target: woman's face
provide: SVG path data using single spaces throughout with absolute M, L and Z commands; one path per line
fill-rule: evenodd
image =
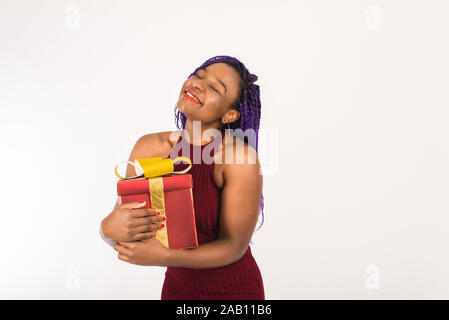
M 201 121 L 203 125 L 221 128 L 221 117 L 228 122 L 234 122 L 240 116 L 239 112 L 230 108 L 232 103 L 236 100 L 240 92 L 239 84 L 241 80 L 240 75 L 234 68 L 225 63 L 215 63 L 199 70 L 185 81 L 182 87 L 177 105 L 179 110 L 190 120 L 197 120 Z M 192 98 L 186 93 L 190 91 L 199 101 L 199 102 Z

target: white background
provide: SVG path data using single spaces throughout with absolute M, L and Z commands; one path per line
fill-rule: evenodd
M 98 235 L 99 223 L 111 210 L 116 199 L 116 178 L 113 171 L 115 164 L 128 158 L 135 141 L 144 134 L 175 129 L 173 109 L 183 82 L 194 69 L 211 56 L 226 54 L 239 58 L 260 80 L 262 108 L 260 156 L 264 171 L 265 222 L 254 238 L 253 253 L 263 275 L 266 299 L 412 299 L 449 298 L 448 201 L 449 184 L 448 61 L 449 1 L 445 0 L 238 1 L 80 1 L 0 1 L 0 141 L 1 145 L 0 224 L 0 298 L 55 299 L 159 299 L 165 268 L 132 266 L 117 259 L 115 253 Z

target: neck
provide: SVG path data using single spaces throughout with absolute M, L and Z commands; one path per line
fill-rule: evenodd
M 203 145 L 208 143 L 214 139 L 220 132 L 221 128 L 217 126 L 217 123 L 211 124 L 205 124 L 198 120 L 193 121 L 186 118 L 185 129 L 185 132 L 189 133 L 185 135 L 186 141 L 195 145 Z

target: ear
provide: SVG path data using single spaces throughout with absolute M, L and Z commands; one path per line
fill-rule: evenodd
M 240 118 L 241 113 L 239 111 L 232 109 L 228 111 L 225 117 L 226 118 L 228 123 L 232 123 L 236 121 Z

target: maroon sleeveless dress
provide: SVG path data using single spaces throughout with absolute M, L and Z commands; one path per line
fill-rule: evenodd
M 244 255 L 237 261 L 229 265 L 213 268 L 194 269 L 179 267 L 167 267 L 161 295 L 161 300 L 171 300 L 230 299 L 265 300 L 263 283 L 260 271 L 249 246 Z M 198 241 L 199 245 L 218 239 L 219 231 L 219 222 L 221 191 L 216 185 L 214 179 L 214 162 L 207 164 L 203 159 L 194 161 L 194 148 L 199 155 L 209 144 L 217 145 L 222 142 L 218 135 L 210 142 L 202 146 L 190 144 L 181 135 L 167 158 L 174 159 L 179 156 L 189 157 L 192 161 L 192 168 L 187 172 L 192 175 L 193 183 L 193 197 Z M 190 155 L 182 154 L 182 148 L 177 151 L 175 147 L 181 148 L 182 143 L 190 151 Z M 175 171 L 181 170 L 189 165 L 183 163 L 176 163 Z M 210 156 L 213 157 L 214 149 L 209 146 Z M 221 136 L 225 133 L 223 129 Z

